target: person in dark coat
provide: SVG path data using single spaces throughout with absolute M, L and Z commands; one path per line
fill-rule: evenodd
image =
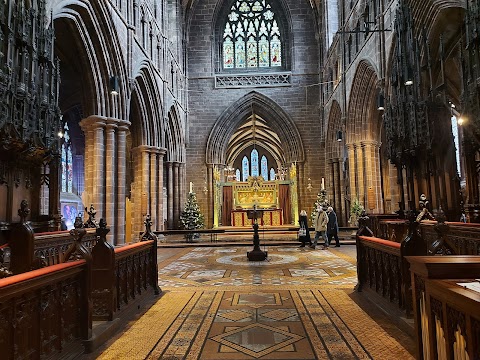
M 328 243 L 331 244 L 332 238 L 335 238 L 336 243 L 335 247 L 339 247 L 340 245 L 338 235 L 338 223 L 336 214 L 333 209 L 332 207 L 328 207 L 327 211 L 328 217 L 327 229 Z
M 299 224 L 301 229 L 302 227 L 306 229 L 306 235 L 304 236 L 299 236 L 299 241 L 303 243 L 299 246 L 304 248 L 307 243 L 310 245 L 311 244 L 311 240 L 309 232 L 308 219 L 308 218 L 307 214 L 305 210 L 300 211 Z

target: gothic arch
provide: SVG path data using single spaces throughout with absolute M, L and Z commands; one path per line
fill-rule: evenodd
M 259 115 L 267 121 L 269 126 L 278 136 L 283 147 L 285 159 L 286 163 L 297 162 L 304 162 L 304 151 L 302 142 L 298 130 L 290 116 L 277 104 L 274 101 L 262 94 L 252 91 L 234 103 L 222 113 L 211 130 L 206 147 L 206 164 L 225 164 L 225 157 L 228 146 L 229 140 L 236 130 L 252 112 Z
M 347 122 L 346 127 L 347 135 L 347 143 L 353 143 L 364 140 L 373 140 L 377 141 L 381 138 L 379 134 L 381 123 L 376 112 L 376 101 L 379 90 L 378 83 L 378 78 L 373 66 L 365 60 L 362 60 L 357 67 L 350 93 Z
M 84 45 L 80 50 L 79 59 L 84 72 L 82 76 L 86 79 L 86 87 L 82 94 L 84 98 L 83 107 L 85 116 L 96 115 L 123 119 L 127 118 L 128 91 L 127 72 L 121 53 L 122 49 L 108 7 L 103 1 L 70 0 L 56 3 L 52 10 L 53 22 L 66 21 L 69 30 L 73 32 L 74 42 Z M 118 96 L 111 96 L 109 89 L 111 76 L 116 76 L 119 80 L 120 91 Z
M 326 159 L 338 158 L 342 157 L 342 150 L 343 142 L 336 141 L 337 131 L 342 131 L 342 114 L 340 106 L 338 102 L 334 100 L 330 109 L 328 121 L 328 126 L 326 140 Z
M 160 147 L 163 142 L 163 133 L 161 130 L 163 123 L 163 106 L 161 101 L 161 97 L 152 66 L 149 62 L 145 61 L 141 63 L 133 84 L 133 89 L 130 100 L 130 111 L 132 111 L 132 102 L 135 101 L 141 110 L 140 124 L 132 122 L 132 132 L 134 127 L 138 127 L 140 133 L 137 140 L 137 145 L 147 145 L 156 147 Z
M 165 147 L 167 150 L 166 161 L 171 162 L 178 162 L 183 163 L 185 160 L 185 138 L 183 128 L 181 125 L 181 120 L 179 116 L 179 112 L 177 108 L 173 105 L 170 109 L 167 115 L 167 125 L 165 128 Z

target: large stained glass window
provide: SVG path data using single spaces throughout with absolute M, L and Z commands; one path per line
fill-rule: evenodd
M 235 172 L 236 176 L 236 181 L 241 181 L 241 174 L 240 169 L 236 169 L 236 174 Z
M 68 132 L 69 128 L 67 122 L 64 127 L 63 138 L 63 142 L 61 152 L 61 160 L 62 170 L 61 179 L 62 183 L 61 190 L 63 192 L 73 192 L 73 164 L 72 166 L 73 161 L 72 154 L 70 137 Z
M 223 37 L 223 69 L 233 69 L 278 67 L 282 66 L 282 40 L 276 17 L 268 0 L 241 0 L 234 2 L 230 9 L 224 30 Z
M 259 158 L 258 151 L 255 149 L 253 149 L 251 153 L 251 168 L 252 176 L 259 176 Z
M 246 182 L 249 176 L 249 161 L 247 157 L 245 156 L 244 155 L 242 162 L 242 181 Z

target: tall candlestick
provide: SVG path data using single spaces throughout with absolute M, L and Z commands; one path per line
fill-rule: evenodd
M 322 190 L 326 189 L 325 188 L 324 178 L 322 178 L 321 187 Z
M 190 193 L 193 193 L 193 182 L 190 182 Z

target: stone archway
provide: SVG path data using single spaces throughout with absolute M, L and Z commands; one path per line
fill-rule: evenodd
M 257 92 L 252 91 L 234 103 L 222 113 L 214 125 L 210 133 L 206 146 L 207 181 L 209 185 L 207 209 L 208 210 L 207 221 L 209 227 L 213 226 L 213 211 L 214 207 L 213 186 L 213 172 L 215 164 L 221 167 L 227 165 L 227 156 L 230 140 L 239 127 L 243 125 L 254 113 L 266 121 L 268 128 L 278 136 L 278 141 L 282 149 L 282 158 L 287 165 L 293 164 L 297 164 L 297 179 L 303 179 L 303 164 L 305 159 L 303 146 L 298 129 L 289 115 L 277 104 L 269 98 Z M 298 197 L 298 193 L 294 194 Z

